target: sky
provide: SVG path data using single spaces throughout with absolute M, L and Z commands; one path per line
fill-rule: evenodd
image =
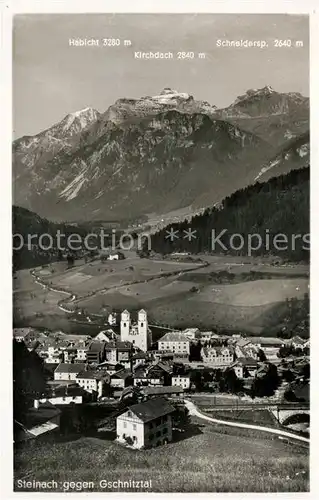
M 227 106 L 249 89 L 269 85 L 279 92 L 298 92 L 309 96 L 309 24 L 307 16 L 278 14 L 274 15 L 262 14 L 95 14 L 30 14 L 15 16 L 13 30 L 13 106 L 14 138 L 36 134 L 63 119 L 66 114 L 91 106 L 102 113 L 119 98 L 158 95 L 161 90 L 166 87 L 193 95 L 195 99 L 205 100 L 219 107 Z M 142 60 L 134 58 L 135 51 L 172 51 L 176 57 L 178 51 L 194 51 L 195 59 Z M 217 46 L 217 40 L 266 40 L 268 48 L 226 48 Z M 100 40 L 100 46 L 83 47 L 69 46 L 69 40 L 75 38 L 92 38 Z M 119 38 L 122 44 L 117 47 L 103 47 L 102 38 Z M 274 47 L 274 39 L 292 41 L 292 47 Z M 303 47 L 295 47 L 295 41 L 303 41 Z M 197 58 L 197 52 L 205 53 L 206 58 Z M 123 40 L 131 40 L 131 46 L 125 46 Z

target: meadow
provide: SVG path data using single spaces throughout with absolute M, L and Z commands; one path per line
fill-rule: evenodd
M 94 491 L 103 491 L 98 483 L 102 480 L 112 481 L 117 480 L 127 481 L 152 480 L 152 488 L 148 491 L 161 492 L 300 492 L 309 490 L 308 463 L 308 450 L 300 446 L 286 444 L 276 439 L 266 438 L 256 431 L 252 434 L 245 430 L 227 429 L 211 424 L 204 424 L 194 419 L 194 425 L 188 434 L 182 435 L 179 441 L 158 448 L 142 451 L 135 451 L 124 448 L 114 442 L 93 437 L 82 437 L 75 441 L 50 443 L 30 441 L 16 448 L 15 453 L 15 485 L 20 477 L 42 481 L 53 479 L 59 482 L 61 492 L 65 481 L 94 481 Z

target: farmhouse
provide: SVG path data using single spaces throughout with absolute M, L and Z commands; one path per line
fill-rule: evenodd
M 171 416 L 174 411 L 174 407 L 169 402 L 163 398 L 157 398 L 131 406 L 125 413 L 117 417 L 116 431 L 117 433 L 117 440 L 122 443 L 126 443 L 131 446 L 138 449 L 162 445 L 172 441 L 172 421 Z
M 85 370 L 86 365 L 83 363 L 60 363 L 58 367 L 55 369 L 54 374 L 54 380 L 71 380 L 75 381 L 76 379 L 77 374 L 84 370 Z
M 184 353 L 189 355 L 190 351 L 190 341 L 187 336 L 183 333 L 179 332 L 169 332 L 162 337 L 158 342 L 158 351 L 167 351 L 175 353 Z

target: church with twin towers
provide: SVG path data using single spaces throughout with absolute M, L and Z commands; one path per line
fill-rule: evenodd
M 138 348 L 145 352 L 150 349 L 152 342 L 152 336 L 151 331 L 148 326 L 147 312 L 142 309 L 137 312 L 137 321 L 132 321 L 130 311 L 124 310 L 121 314 L 120 331 L 121 341 L 128 341 L 132 343 L 134 347 Z

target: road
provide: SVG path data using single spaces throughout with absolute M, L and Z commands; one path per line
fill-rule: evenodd
M 227 426 L 232 427 L 255 430 L 269 433 L 284 438 L 290 438 L 295 440 L 304 442 L 310 444 L 310 439 L 302 436 L 299 436 L 295 434 L 277 429 L 272 428 L 263 426 L 260 426 L 238 422 L 229 421 L 221 420 L 209 417 L 200 412 L 197 408 L 194 403 L 188 400 L 185 400 L 185 404 L 188 409 L 190 414 L 199 418 L 210 422 Z

